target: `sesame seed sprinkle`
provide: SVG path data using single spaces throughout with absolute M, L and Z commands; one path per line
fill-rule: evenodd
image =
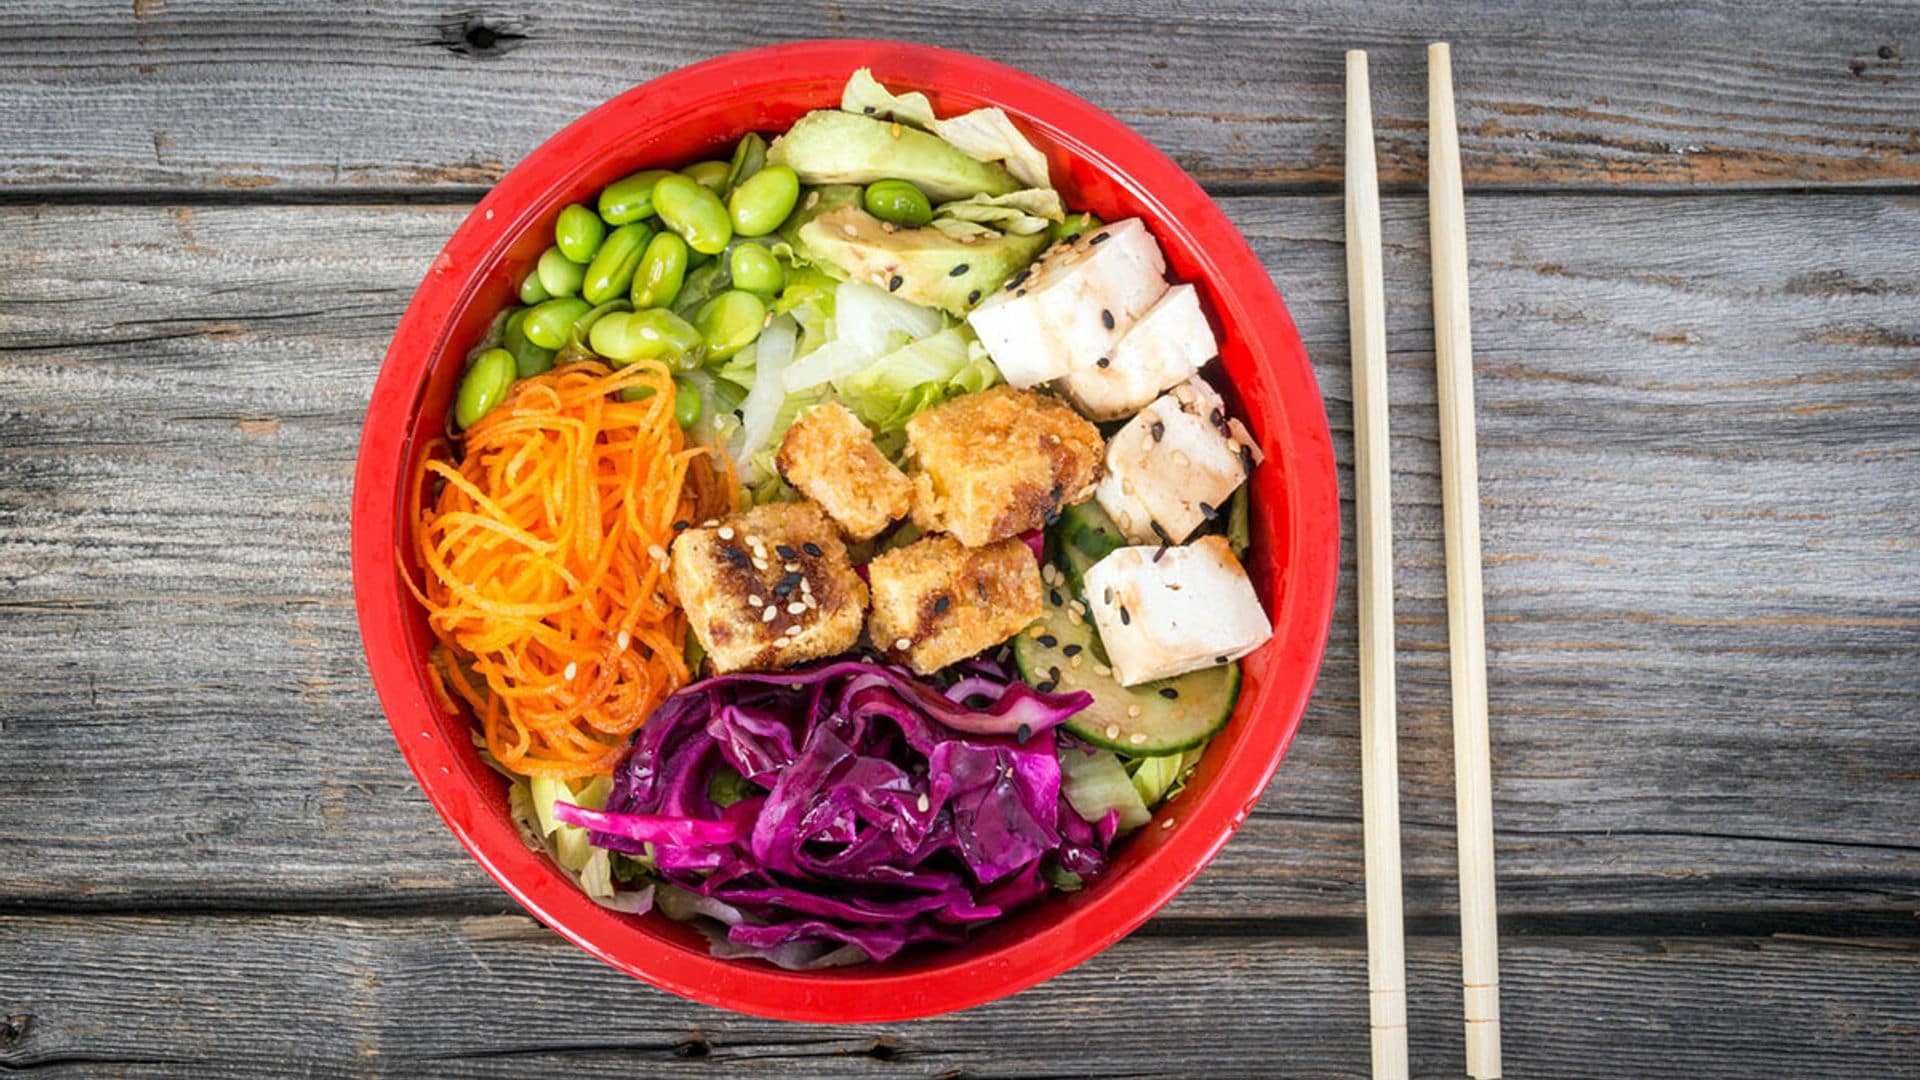
M 787 609 L 788 613 L 797 615 L 803 613 L 807 610 L 806 605 L 802 602 L 795 601 L 788 604 Z
M 1147 736 L 1143 733 L 1135 733 L 1128 738 L 1131 745 L 1139 745 L 1144 744 L 1147 740 Z
M 1137 704 L 1128 706 L 1127 714 L 1129 718 L 1137 718 L 1141 715 L 1142 711 L 1141 707 Z
M 723 526 L 718 531 L 718 537 L 724 541 L 732 540 L 735 536 L 735 530 L 729 526 Z
M 577 663 L 570 661 L 563 672 L 563 678 L 568 681 L 574 680 L 577 675 L 578 671 Z
M 1160 827 L 1164 830 L 1172 828 L 1175 823 L 1173 818 L 1169 818 L 1164 820 L 1163 820 Z
M 763 611 L 762 618 L 762 622 L 771 622 L 777 617 L 777 608 L 769 604 Z
M 911 647 L 912 643 L 911 639 L 906 637 L 900 637 L 895 641 L 894 646 L 897 651 L 906 651 Z
M 1105 730 L 1107 738 L 1112 739 L 1118 737 L 1120 730 L 1117 724 L 1109 724 Z
M 621 630 L 617 636 L 616 641 L 616 648 L 623 651 L 629 647 L 631 639 L 629 632 L 625 630 Z
M 748 605 L 755 608 L 762 607 L 764 603 L 761 597 L 756 594 L 750 594 L 748 598 Z
M 930 809 L 931 804 L 930 799 L 927 793 L 923 792 L 919 794 L 917 802 L 917 807 L 919 811 L 924 813 Z

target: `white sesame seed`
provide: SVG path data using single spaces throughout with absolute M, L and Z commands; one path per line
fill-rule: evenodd
M 802 602 L 797 601 L 788 604 L 787 609 L 788 613 L 797 615 L 806 612 L 806 605 Z
M 794 573 L 800 572 L 800 565 L 796 562 L 788 562 L 782 565 L 785 572 Z
M 1109 724 L 1105 730 L 1106 738 L 1113 739 L 1118 737 L 1120 730 L 1117 724 Z
M 919 795 L 917 802 L 918 811 L 925 812 L 930 808 L 931 803 L 928 795 L 924 792 Z
M 649 546 L 648 551 L 649 556 L 658 562 L 665 563 L 668 559 L 668 553 L 662 546 L 655 544 Z
M 804 204 L 804 208 L 809 210 L 816 206 L 821 198 L 819 190 L 816 189 L 809 192 Z
M 763 606 L 763 601 L 761 597 L 756 594 L 753 594 L 748 596 L 748 606 L 757 608 Z
M 1128 716 L 1135 719 L 1141 715 L 1143 709 L 1138 705 L 1130 705 L 1128 708 Z
M 570 681 L 574 680 L 578 671 L 576 663 L 570 661 L 563 672 L 563 679 Z
M 894 121 L 890 126 L 890 133 L 892 138 L 898 139 L 902 137 L 903 131 L 902 125 L 898 121 Z
M 735 534 L 735 530 L 730 526 L 723 526 L 718 531 L 718 535 L 721 540 L 730 540 L 734 538 Z
M 762 558 L 757 558 L 752 560 L 753 564 L 757 570 L 764 572 L 768 570 L 768 564 L 766 560 Z
M 1131 745 L 1139 745 L 1144 744 L 1147 740 L 1147 736 L 1143 733 L 1135 733 L 1128 738 Z
M 853 223 L 845 223 L 842 230 L 845 235 L 849 237 L 854 237 L 858 235 L 858 229 Z
M 1164 820 L 1163 820 L 1160 827 L 1164 830 L 1172 828 L 1175 822 L 1173 818 L 1169 818 Z
M 769 604 L 764 611 L 762 617 L 762 622 L 770 622 L 774 620 L 777 614 L 777 608 Z
M 623 651 L 629 647 L 631 639 L 628 631 L 622 629 L 617 636 L 616 641 L 616 648 Z
M 1112 674 L 1112 670 L 1108 665 L 1101 663 L 1094 664 L 1094 670 L 1097 675 L 1104 677 L 1110 677 Z
M 1082 666 L 1084 659 L 1083 655 L 1077 654 L 1070 659 L 1070 668 L 1077 670 Z
M 894 646 L 897 651 L 906 651 L 911 647 L 912 643 L 910 639 L 906 637 L 901 637 L 895 641 Z
M 1042 637 L 1045 633 L 1045 627 L 1041 625 L 1036 625 L 1028 630 L 1029 636 L 1035 639 Z

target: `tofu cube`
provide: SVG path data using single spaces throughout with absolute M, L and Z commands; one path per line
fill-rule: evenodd
M 927 530 L 949 532 L 967 546 L 981 546 L 1041 527 L 1062 507 L 1088 499 L 1100 477 L 1103 441 L 1096 427 L 1055 396 L 1001 386 L 954 399 L 916 415 L 905 425 L 915 487 L 913 520 Z
M 1131 415 L 1154 400 L 1163 391 L 1190 378 L 1218 353 L 1217 340 L 1199 302 L 1197 290 L 1187 283 L 1170 287 L 1128 330 L 1105 361 L 1078 370 L 1058 381 L 1057 388 L 1085 415 L 1097 421 L 1117 420 Z
M 1137 543 L 1181 543 L 1222 508 L 1262 456 L 1240 421 L 1227 417 L 1222 397 L 1201 378 L 1193 377 L 1155 401 L 1118 432 L 1106 449 L 1106 474 L 1095 497 L 1129 539 Z
M 928 674 L 1005 641 L 1039 617 L 1043 607 L 1042 584 L 1036 559 L 1026 542 L 1014 538 L 982 547 L 968 547 L 950 536 L 933 535 L 876 557 L 868 566 L 873 601 L 868 631 L 875 647 L 920 674 Z
M 870 431 L 851 411 L 836 402 L 826 402 L 804 413 L 789 428 L 775 457 L 776 467 L 789 484 L 822 507 L 853 541 L 870 540 L 911 510 L 913 483 L 879 451 Z
M 968 315 L 969 322 L 1009 385 L 1027 389 L 1095 364 L 1100 357 L 1109 356 L 1127 330 L 1166 289 L 1164 256 L 1143 221 L 1132 217 L 1053 245 L 1027 270 L 1016 274 Z
M 687 529 L 671 547 L 671 581 L 695 635 L 719 673 L 748 670 L 777 670 L 845 652 L 858 643 L 869 591 L 853 569 L 848 552 L 830 518 L 813 502 L 764 504 L 710 526 Z
M 1119 683 L 1127 687 L 1220 664 L 1245 656 L 1272 636 L 1271 625 L 1247 575 L 1224 538 L 1209 535 L 1191 545 L 1164 549 L 1140 546 L 1120 548 L 1091 567 L 1085 575 L 1088 606 Z

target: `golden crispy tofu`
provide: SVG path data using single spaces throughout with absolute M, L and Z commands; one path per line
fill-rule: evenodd
M 1025 541 L 1010 539 L 971 549 L 950 536 L 934 535 L 878 556 L 868 566 L 872 597 L 869 633 L 875 647 L 923 675 L 996 645 L 1022 630 L 1042 614 L 1042 585 L 1037 562 Z
M 853 541 L 869 540 L 910 511 L 913 488 L 907 477 L 880 452 L 869 430 L 850 410 L 835 402 L 824 403 L 803 414 L 789 427 L 774 461 L 780 473 L 799 492 L 818 503 Z
M 1092 494 L 1103 469 L 1103 442 L 1096 427 L 1055 396 L 1003 386 L 960 397 L 914 416 L 906 425 L 915 489 L 913 520 L 928 530 L 948 532 L 969 546 L 981 546 L 1041 527 L 1063 506 L 1082 502 Z
M 846 547 L 826 514 L 812 502 L 766 504 L 705 527 L 687 529 L 675 541 L 670 552 L 673 588 L 695 634 L 718 672 L 781 669 L 846 651 L 858 642 L 869 592 L 852 567 Z

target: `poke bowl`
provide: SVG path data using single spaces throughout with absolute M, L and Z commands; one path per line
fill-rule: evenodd
M 597 958 L 648 983 L 696 1001 L 756 1015 L 802 1021 L 865 1022 L 917 1018 L 974 1006 L 1029 988 L 1095 955 L 1145 922 L 1200 872 L 1239 827 L 1267 788 L 1301 721 L 1325 647 L 1337 581 L 1339 516 L 1334 460 L 1324 409 L 1302 342 L 1265 269 L 1222 211 L 1186 173 L 1138 134 L 1096 107 L 1040 78 L 974 56 L 928 47 L 884 41 L 825 41 L 775 46 L 727 55 L 673 72 L 612 99 L 557 134 L 509 172 L 466 218 L 431 266 L 400 323 L 374 389 L 362 434 L 352 498 L 352 563 L 359 622 L 374 687 L 404 756 L 436 811 L 479 864 L 531 914 Z M 544 303 L 558 294 L 540 286 L 563 210 L 579 216 L 612 186 L 647 169 L 678 169 L 735 155 L 748 135 L 785 133 L 812 113 L 839 108 L 857 71 L 898 95 L 918 94 L 939 118 L 998 108 L 1028 144 L 1043 155 L 1046 180 L 1084 226 L 1077 234 L 1055 214 L 1046 234 L 1068 260 L 1087 256 L 1112 237 L 1117 251 L 1128 228 L 1164 255 L 1164 277 L 1190 286 L 1210 338 L 1204 375 L 1225 397 L 1207 397 L 1223 440 L 1232 419 L 1228 449 L 1237 451 L 1241 539 L 1233 569 L 1258 601 L 1262 635 L 1216 660 L 1231 661 L 1233 691 L 1204 743 L 1195 743 L 1176 784 L 1161 784 L 1148 823 L 1115 840 L 1113 811 L 1101 826 L 1099 873 L 953 932 L 870 953 L 882 960 L 798 969 L 717 951 L 712 930 L 636 905 L 621 911 L 583 892 L 581 877 L 529 842 L 524 790 L 503 777 L 502 759 L 527 750 L 526 741 L 513 745 L 512 729 L 488 719 L 476 736 L 476 715 L 446 688 L 463 677 L 446 660 L 420 584 L 422 507 L 452 479 L 452 465 L 425 482 L 429 463 L 448 456 L 448 434 L 475 427 L 501 397 L 473 374 L 499 347 L 504 312 L 516 311 L 528 324 L 537 308 L 515 309 L 517 302 Z M 692 561 L 682 538 L 733 534 L 723 520 L 693 521 L 683 505 L 673 533 L 645 549 L 660 560 L 659 577 L 644 577 L 650 597 L 667 595 L 666 568 L 671 560 L 679 593 L 690 589 L 677 564 Z M 1036 553 L 1008 555 L 1045 573 L 1034 585 L 1075 628 L 1094 622 L 1089 604 L 1061 598 L 1065 579 L 1047 563 L 1038 528 L 1022 535 Z M 1064 700 L 1068 685 L 1057 666 L 1036 680 L 1022 651 L 1019 675 L 1007 675 L 1006 708 Z M 655 391 L 638 385 L 637 362 L 627 368 L 581 367 L 622 390 L 615 398 L 637 416 Z M 878 665 L 891 664 L 902 680 L 922 641 L 870 628 Z M 675 613 L 675 633 L 698 645 L 715 672 L 728 671 L 713 625 Z M 1010 305 L 1047 274 L 1045 261 L 984 287 L 993 301 Z M 1168 551 L 1183 552 L 1156 519 L 1149 522 L 1158 540 L 1128 549 L 1140 573 L 1154 573 Z M 883 587 L 878 557 L 845 584 L 866 603 L 870 588 L 877 621 Z M 1055 639 L 1036 624 L 999 650 L 1008 671 L 1014 647 L 1030 650 Z M 1015 741 L 1010 725 L 980 738 L 1017 755 L 1035 732 L 1023 722 Z M 954 228 L 988 237 L 1009 235 L 1030 208 L 1004 214 L 996 205 L 989 220 L 1001 232 Z M 1066 511 L 1057 479 L 1051 504 L 1033 510 L 1050 530 Z M 809 487 L 784 461 L 777 476 L 769 465 L 761 485 Z M 713 340 L 725 313 L 707 319 L 717 301 L 688 316 Z M 602 251 L 621 227 L 610 217 L 588 222 Z M 661 375 L 659 398 L 680 400 L 698 402 L 699 396 Z M 1177 697 L 1167 669 L 1140 673 L 1165 698 Z M 791 596 L 795 612 L 813 602 L 812 581 L 795 572 L 784 585 L 803 584 L 808 594 Z M 642 771 L 624 762 L 625 742 L 590 742 L 622 758 L 613 775 Z M 870 287 L 883 294 L 901 288 L 901 278 L 881 272 Z M 1201 501 L 1206 523 L 1191 527 L 1206 533 L 1226 507 Z M 1159 646 L 1149 639 L 1134 664 L 1156 665 Z M 901 140 L 903 122 L 884 113 L 873 119 Z M 753 309 L 758 326 L 777 326 L 774 307 Z M 585 827 L 585 816 L 560 826 L 543 817 L 547 830 Z M 974 551 L 934 534 L 921 542 L 945 541 L 967 558 Z M 1008 399 L 1040 392 L 1010 388 L 992 392 Z M 965 535 L 951 499 L 949 531 Z M 737 506 L 753 501 L 753 493 L 728 489 Z M 1098 311 L 1106 330 L 1118 332 L 1112 312 Z M 991 357 L 1014 380 L 1008 353 Z M 1165 439 L 1164 425 L 1155 424 L 1146 445 Z M 789 621 L 767 604 L 769 626 Z M 656 846 L 645 846 L 648 870 L 655 867 Z M 1091 475 L 1080 498 L 1093 507 Z M 627 238 L 642 247 L 654 229 Z M 754 410 L 751 400 L 732 413 L 737 419 Z M 997 534 L 992 538 L 1024 552 L 1027 548 Z M 1059 405 L 1074 425 L 1092 426 Z M 759 548 L 734 558 L 758 562 Z M 798 628 L 777 644 L 799 643 Z M 1039 393 L 1049 409 L 1057 407 L 1052 393 Z M 651 729 L 636 716 L 639 740 Z M 671 460 L 700 460 L 690 449 Z M 957 265 L 951 275 L 963 280 L 969 267 Z M 530 754 L 528 772 L 546 767 Z M 562 787 L 563 803 L 581 786 Z M 567 347 L 585 349 L 583 332 Z M 847 549 L 863 550 L 850 531 Z M 798 556 L 782 544 L 778 559 Z M 727 465 L 728 484 L 743 484 Z M 512 360 L 498 360 L 512 379 Z M 612 834 L 594 830 L 596 844 Z M 929 810 L 923 790 L 918 810 Z M 977 288 L 965 303 L 981 301 Z

